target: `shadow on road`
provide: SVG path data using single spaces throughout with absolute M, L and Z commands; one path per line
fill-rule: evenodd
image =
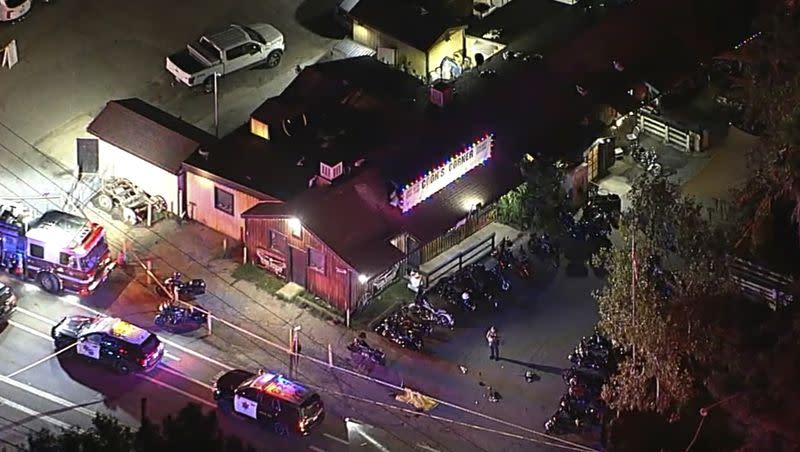
M 557 367 L 553 366 L 541 365 L 533 363 L 528 363 L 523 361 L 507 358 L 502 357 L 498 360 L 516 364 L 546 373 L 560 375 L 564 369 Z
M 336 20 L 335 12 L 340 0 L 303 0 L 295 13 L 295 18 L 299 24 L 315 34 L 325 37 L 335 39 L 342 39 L 347 35 L 347 31 L 345 27 Z

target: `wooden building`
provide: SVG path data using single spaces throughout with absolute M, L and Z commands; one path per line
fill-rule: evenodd
M 450 67 L 453 63 L 461 67 L 467 52 L 466 26 L 461 24 L 462 9 L 471 14 L 471 6 L 465 2 L 433 2 L 441 5 L 423 5 L 401 0 L 360 0 L 350 11 L 349 15 L 352 20 L 352 35 L 354 41 L 376 51 L 378 60 L 402 70 L 425 81 L 451 78 Z M 448 4 L 463 3 L 455 10 L 448 10 Z
M 185 212 L 186 176 L 182 168 L 182 162 L 192 154 L 216 140 L 213 136 L 139 99 L 111 100 L 88 126 L 87 131 L 98 139 L 98 171 L 101 176 L 126 178 L 151 195 L 163 197 L 172 213 L 180 216 Z

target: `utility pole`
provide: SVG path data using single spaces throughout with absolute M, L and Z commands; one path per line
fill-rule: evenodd
M 631 264 L 632 272 L 631 291 L 632 313 L 632 328 L 636 329 L 636 290 L 637 268 L 637 262 L 635 244 L 635 231 L 634 231 L 631 238 Z M 632 348 L 632 359 L 635 365 L 636 359 L 636 345 L 633 341 Z M 633 336 L 635 339 L 635 334 Z
M 215 72 L 213 75 L 214 102 L 214 115 L 215 133 L 215 137 L 219 138 L 219 106 L 218 95 L 219 97 L 218 88 L 218 81 L 219 73 Z

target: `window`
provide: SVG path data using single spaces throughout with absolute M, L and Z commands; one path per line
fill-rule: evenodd
M 270 245 L 272 249 L 278 251 L 283 254 L 286 255 L 288 251 L 288 241 L 286 236 L 278 232 L 274 231 L 270 231 Z
M 266 44 L 266 40 L 257 32 L 251 28 L 246 26 L 242 26 L 243 30 L 248 34 L 249 38 L 262 44 Z
M 308 257 L 309 255 L 309 267 L 312 269 L 325 274 L 326 270 L 325 265 L 325 256 L 324 252 L 319 251 L 309 247 Z
M 29 254 L 33 257 L 42 259 L 43 257 L 44 259 L 44 250 L 42 246 L 34 244 L 30 244 Z
M 226 51 L 226 59 L 230 61 L 231 60 L 236 59 L 250 52 L 250 43 L 246 44 L 243 44 L 233 48 Z
M 223 190 L 215 186 L 214 194 L 214 198 L 215 208 L 224 212 L 230 215 L 234 215 L 234 197 L 232 193 Z
M 251 133 L 262 138 L 269 140 L 270 138 L 269 133 L 269 129 L 268 125 L 254 118 L 250 118 L 250 127 Z
M 61 265 L 68 266 L 70 263 L 70 255 L 66 253 L 61 252 L 59 256 L 59 261 Z

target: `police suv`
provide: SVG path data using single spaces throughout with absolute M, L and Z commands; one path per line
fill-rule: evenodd
M 280 435 L 286 435 L 291 431 L 305 435 L 315 426 L 324 420 L 324 406 L 318 394 L 280 375 L 261 371 L 255 373 L 244 370 L 232 370 L 221 375 L 213 386 L 213 397 L 222 408 L 232 408 L 235 413 L 272 427 L 273 431 Z
M 78 354 L 110 367 L 123 376 L 133 371 L 148 371 L 154 368 L 160 361 L 164 353 L 164 347 L 155 334 L 117 318 L 84 316 L 67 316 L 53 327 L 51 333 L 56 349 L 60 350 L 77 342 L 75 349 Z

